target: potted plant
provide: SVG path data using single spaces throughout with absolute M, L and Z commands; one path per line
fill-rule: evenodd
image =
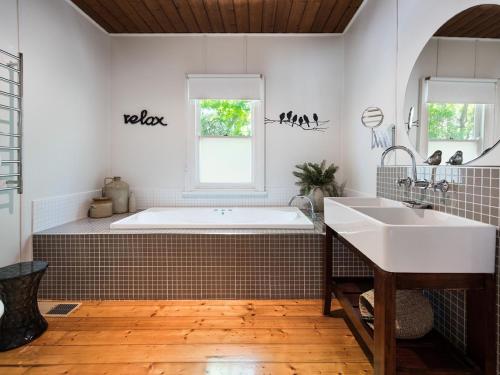
M 338 196 L 342 196 L 345 188 L 345 182 L 339 185 L 335 179 L 335 174 L 339 167 L 332 163 L 327 167 L 325 159 L 320 164 L 308 162 L 296 165 L 297 170 L 293 172 L 293 175 L 298 178 L 296 185 L 300 187 L 300 194 L 309 196 L 313 202 L 316 212 L 322 212 L 324 207 L 323 197 L 328 196 L 333 197 Z

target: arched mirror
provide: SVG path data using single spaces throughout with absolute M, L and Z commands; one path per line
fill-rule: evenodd
M 412 70 L 406 90 L 404 106 L 405 124 L 410 142 L 424 160 L 438 150 L 442 150 L 442 164 L 448 162 L 453 165 L 465 164 L 483 156 L 496 146 L 500 138 L 500 6 L 491 4 L 472 7 L 454 16 L 438 29 L 422 50 Z

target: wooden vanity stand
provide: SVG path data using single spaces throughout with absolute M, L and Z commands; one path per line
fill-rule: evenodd
M 495 277 L 491 274 L 392 273 L 381 269 L 330 227 L 326 226 L 324 249 L 324 315 L 331 315 L 331 301 L 333 292 L 343 308 L 346 319 L 351 329 L 373 364 L 375 375 L 412 374 L 434 374 L 445 375 L 458 374 L 462 375 L 471 374 L 495 375 L 496 371 Z M 395 292 L 400 289 L 467 289 L 467 351 L 466 355 L 458 351 L 437 332 L 433 331 L 421 339 L 411 340 L 395 340 Z M 374 277 L 332 277 L 333 238 L 337 239 L 374 269 Z M 361 320 L 358 303 L 360 294 L 371 289 L 375 289 L 375 321 L 373 330 Z

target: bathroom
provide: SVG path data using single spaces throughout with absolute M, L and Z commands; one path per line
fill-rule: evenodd
M 498 129 L 487 126 L 498 118 L 499 37 L 500 1 L 450 0 L 85 0 L 1 0 L 0 5 L 0 78 L 0 132 L 23 137 L 0 136 L 0 268 L 48 262 L 38 274 L 31 313 L 37 318 L 38 332 L 12 337 L 14 302 L 22 289 L 8 293 L 9 271 L 0 272 L 0 349 L 0 373 L 86 373 L 290 374 L 499 373 L 497 252 L 500 154 Z M 425 95 L 443 95 L 443 87 L 470 103 L 483 120 L 468 139 L 459 139 L 464 161 L 456 165 L 446 164 L 458 148 L 447 136 L 427 142 Z M 432 331 L 422 339 L 396 339 L 389 323 L 399 311 L 395 289 L 416 289 L 411 295 L 427 306 Z M 422 212 L 423 225 L 412 225 L 402 237 L 399 274 L 391 271 L 389 252 L 395 245 L 385 237 L 371 237 L 368 243 L 351 236 L 360 228 L 383 222 L 394 230 L 408 218 L 408 212 Z M 232 134 L 203 125 L 216 104 L 239 103 L 247 121 Z M 302 164 L 324 162 L 325 168 L 334 163 L 334 182 L 321 192 L 307 181 L 297 186 Z M 354 286 L 373 290 L 382 303 L 374 306 L 374 328 L 352 317 L 358 301 Z M 451 371 L 429 354 L 438 342 L 453 358 Z M 423 163 L 438 147 L 443 153 L 439 167 Z M 115 186 L 122 202 L 96 197 L 111 196 Z M 48 313 L 68 305 L 74 309 L 65 313 Z M 376 293 L 382 282 L 391 293 Z M 426 350 L 409 350 L 421 342 Z M 413 360 L 403 364 L 397 354 Z M 391 146 L 405 147 L 384 153 Z

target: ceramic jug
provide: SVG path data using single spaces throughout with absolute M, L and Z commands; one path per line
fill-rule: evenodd
M 106 197 L 100 197 L 98 198 L 93 198 L 93 202 L 90 206 L 88 213 L 88 217 L 93 218 L 103 218 L 112 216 L 113 212 L 113 207 L 111 199 Z
M 124 213 L 128 212 L 129 186 L 127 183 L 121 180 L 121 177 L 108 177 L 104 179 L 103 196 L 112 199 L 113 213 Z

